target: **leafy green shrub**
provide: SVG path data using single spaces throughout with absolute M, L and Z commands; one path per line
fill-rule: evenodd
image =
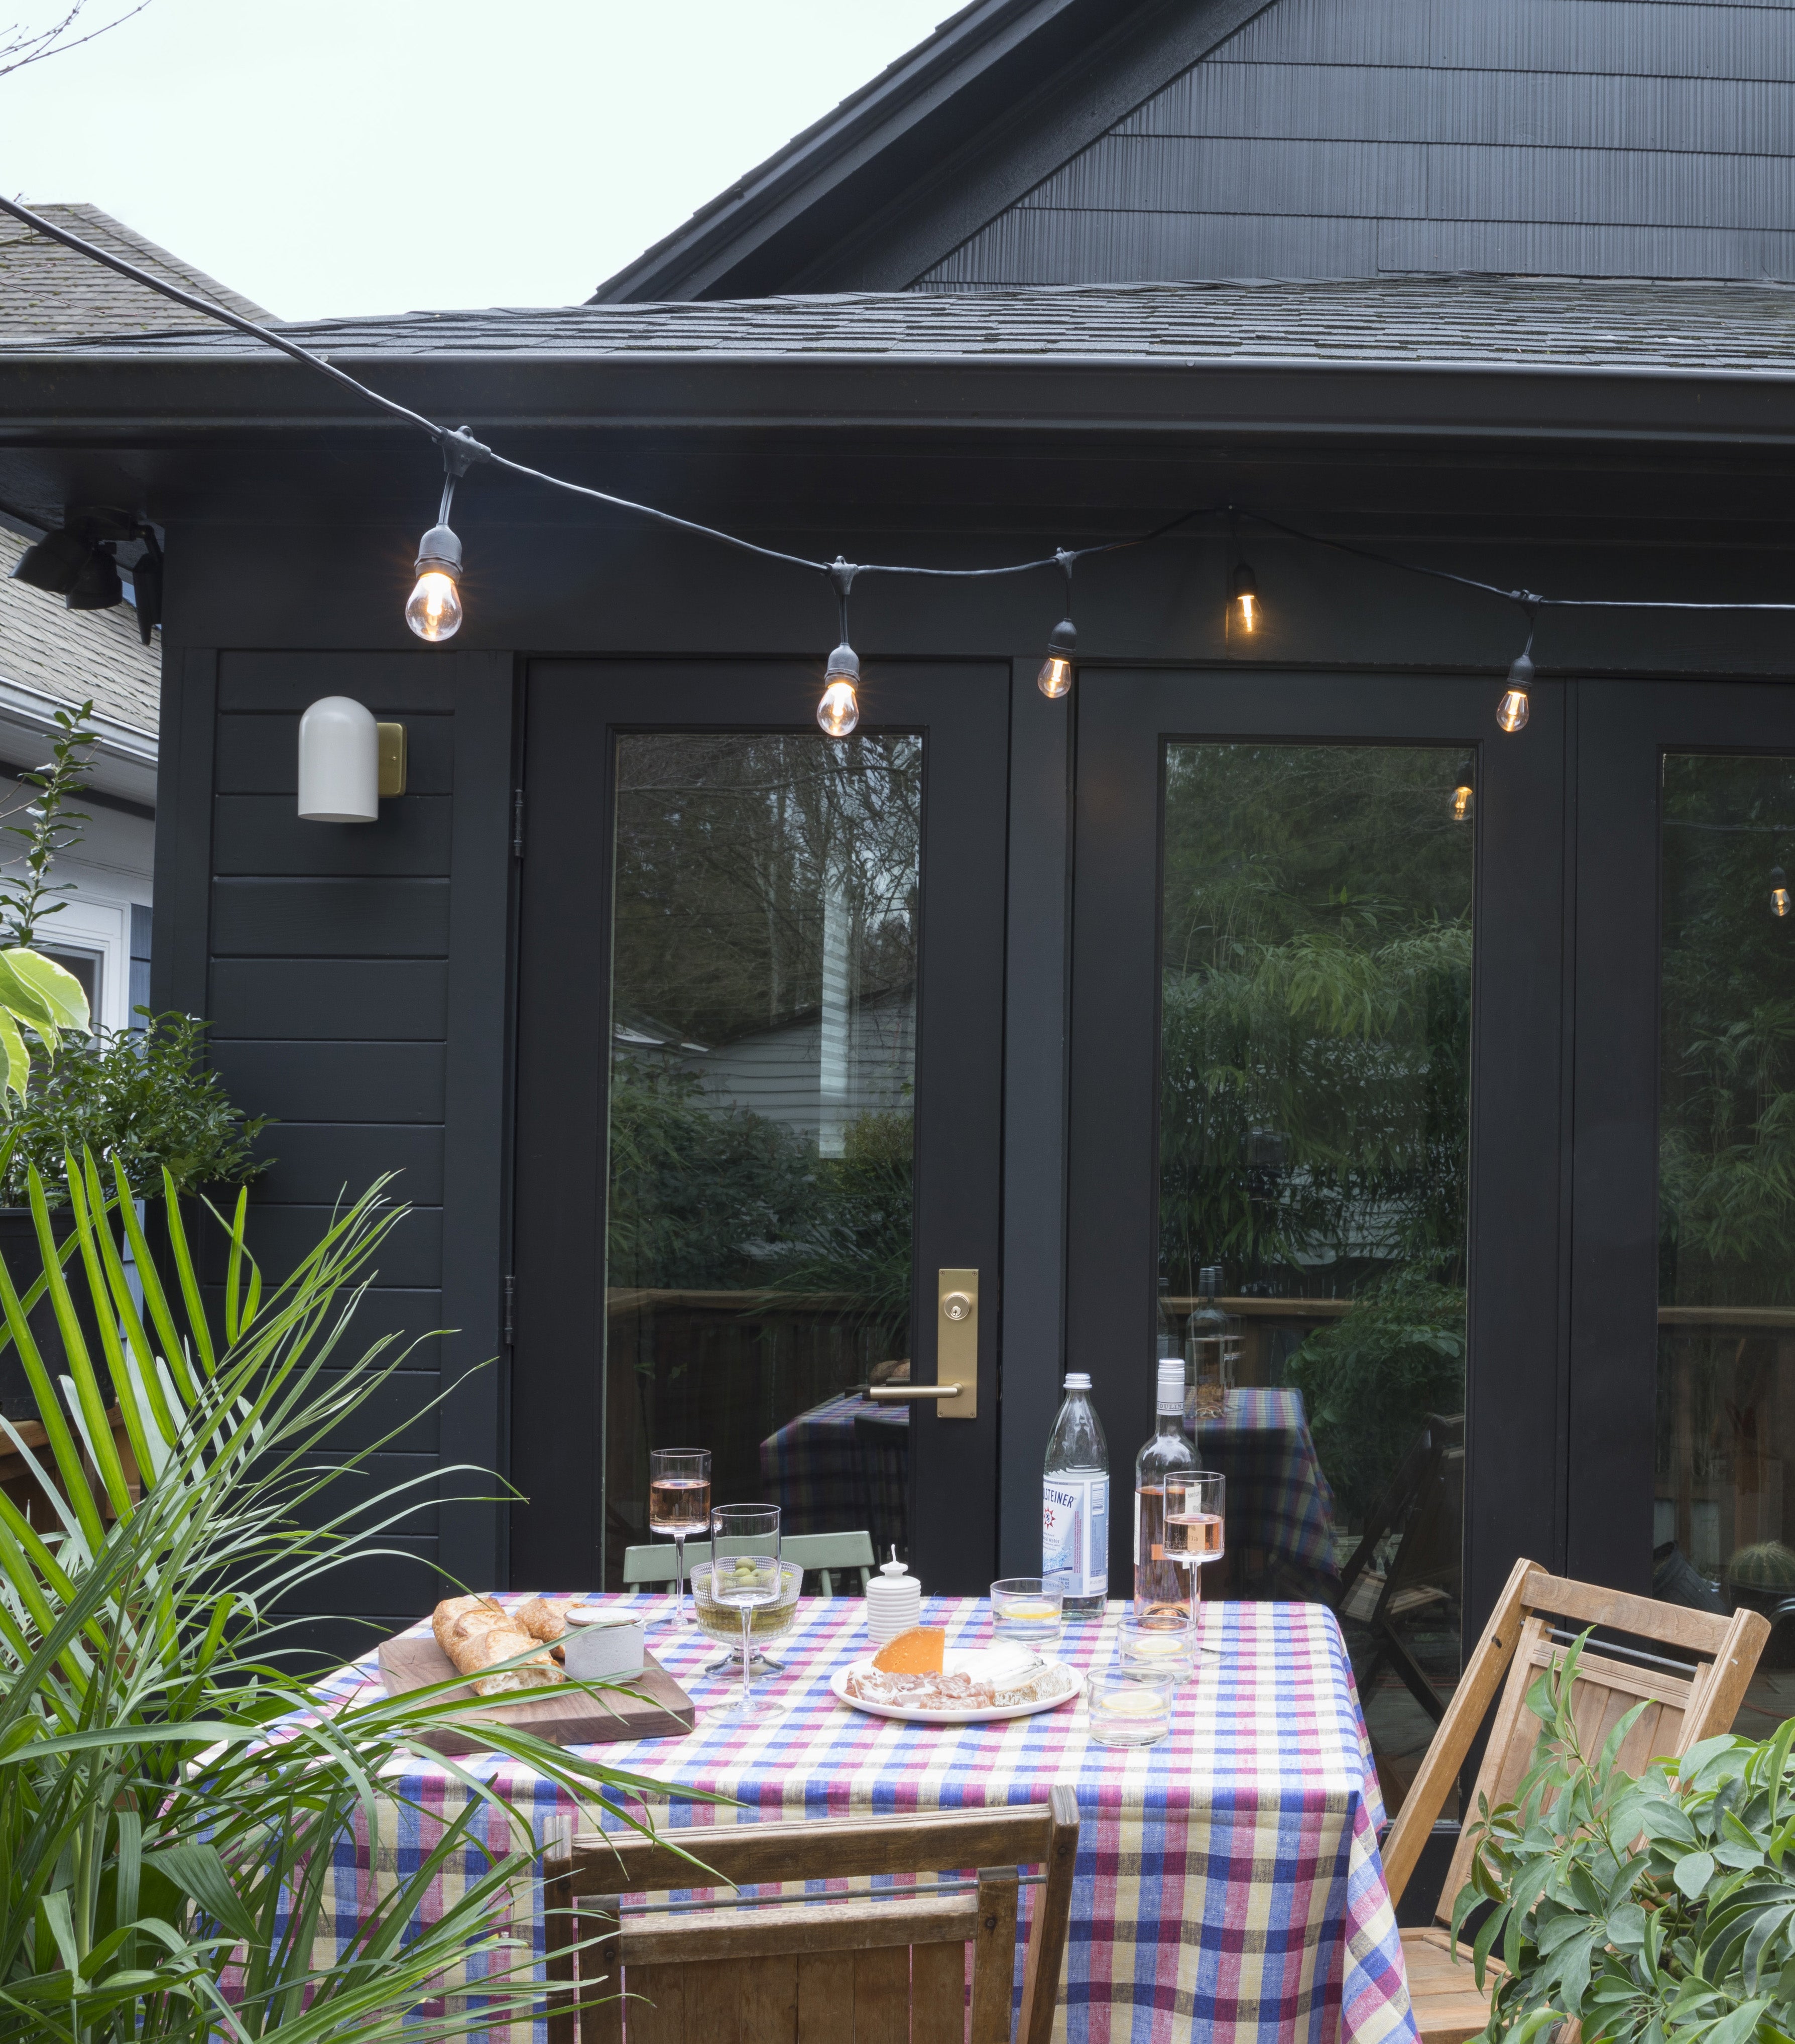
M 205 1023 L 176 1011 L 152 1016 L 141 1034 L 102 1032 L 68 1041 L 54 1062 L 36 1060 L 24 1101 L 11 1121 L 12 1154 L 1 1185 L 11 1203 L 23 1204 L 29 1171 L 37 1170 L 52 1205 L 65 1204 L 64 1157 L 87 1151 L 117 1162 L 132 1182 L 152 1197 L 166 1170 L 179 1193 L 206 1186 L 242 1184 L 267 1168 L 271 1159 L 256 1158 L 253 1144 L 270 1118 L 246 1116 L 233 1104 L 217 1074 L 202 1066 Z
M 1704 1740 L 1679 1760 L 1656 1760 L 1636 1780 L 1619 1769 L 1616 1756 L 1644 1704 L 1627 1714 L 1596 1756 L 1586 1750 L 1570 1705 L 1581 1642 L 1532 1685 L 1528 1701 L 1543 1727 L 1536 1758 L 1511 1802 L 1478 1808 L 1471 1880 L 1454 1903 L 1454 1937 L 1481 1906 L 1492 1904 L 1472 1947 L 1477 1980 L 1493 1988 L 1487 2037 L 1524 2044 L 1560 2021 L 1577 2019 L 1589 2044 L 1790 2044 L 1795 2014 L 1795 1719 L 1762 1744 L 1728 1736 Z M 1488 1969 L 1493 1954 L 1506 1971 Z

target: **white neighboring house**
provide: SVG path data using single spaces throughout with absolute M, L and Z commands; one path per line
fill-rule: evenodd
M 0 503 L 0 822 L 22 823 L 33 791 L 13 777 L 44 764 L 56 710 L 93 701 L 90 727 L 99 733 L 83 793 L 72 805 L 88 816 L 81 844 L 56 863 L 52 878 L 75 889 L 44 928 L 40 944 L 83 979 L 96 1020 L 111 1030 L 132 1026 L 136 1007 L 148 1004 L 160 693 L 160 633 L 143 645 L 133 606 L 132 547 L 118 549 L 125 601 L 107 610 L 69 611 L 60 597 L 10 578 L 20 557 L 44 532 Z M 0 333 L 90 336 L 163 330 L 184 317 L 169 301 L 10 219 L 0 223 Z M 259 320 L 267 313 L 89 205 L 46 205 L 36 209 L 49 219 L 144 269 Z M 0 866 L 10 878 L 20 840 L 0 836 Z

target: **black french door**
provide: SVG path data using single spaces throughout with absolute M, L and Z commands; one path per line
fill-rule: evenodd
M 1230 1479 L 1228 1595 L 1319 1596 L 1381 1625 L 1398 1589 L 1417 1619 L 1367 1652 L 1409 1656 L 1408 1691 L 1450 1692 L 1463 1626 L 1476 1624 L 1517 1554 L 1562 1559 L 1569 1333 L 1562 1304 L 1566 1247 L 1566 735 L 1563 690 L 1536 687 L 1529 727 L 1512 738 L 1496 730 L 1493 685 L 1477 679 L 1085 669 L 1077 693 L 1067 1356 L 1090 1370 L 1118 1473 L 1151 1429 L 1155 1354 L 1183 1348 L 1205 1310 L 1228 1316 L 1232 1403 L 1209 1414 L 1198 1447 Z M 1129 1580 L 1128 1520 L 1115 1514 L 1112 1593 Z M 1364 1542 L 1355 1588 L 1341 1581 Z
M 1795 871 L 1795 690 L 1779 684 L 1589 683 L 1578 685 L 1574 726 L 1579 854 L 1576 886 L 1574 1231 L 1567 1545 L 1577 1573 L 1717 1611 L 1747 1604 L 1772 1614 L 1795 1590 L 1795 928 L 1786 877 Z M 1738 1728 L 1762 1737 L 1790 1710 L 1786 1625 L 1774 1635 Z
M 815 673 L 795 663 L 548 661 L 532 665 L 526 694 L 517 974 L 514 1339 L 510 1366 L 513 1581 L 619 1587 L 632 1550 L 648 1547 L 648 1454 L 657 1447 L 711 1448 L 714 1502 L 781 1501 L 789 1533 L 865 1529 L 904 1552 L 931 1591 L 981 1592 L 995 1574 L 1007 668 L 885 664 L 862 693 L 862 724 L 845 742 L 817 731 Z M 902 1394 L 952 1380 L 964 1388 L 948 1400 Z

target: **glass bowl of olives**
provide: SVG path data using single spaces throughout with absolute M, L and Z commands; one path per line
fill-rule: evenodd
M 713 1568 L 721 1566 L 726 1576 L 732 1564 L 727 1556 L 720 1562 L 694 1564 L 690 1574 L 696 1619 L 700 1629 L 727 1650 L 702 1670 L 708 1674 L 739 1666 L 742 1635 L 742 1611 L 736 1605 L 719 1602 L 712 1592 Z M 781 1562 L 782 1592 L 776 1603 L 751 1608 L 749 1613 L 753 1658 L 749 1673 L 780 1672 L 782 1665 L 767 1656 L 767 1645 L 792 1631 L 804 1572 L 795 1562 Z

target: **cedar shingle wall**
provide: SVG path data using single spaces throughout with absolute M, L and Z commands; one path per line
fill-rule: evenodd
M 1795 279 L 1795 230 L 1786 203 L 1795 158 L 1795 9 L 1764 0 L 1278 0 L 1212 55 L 1186 71 L 918 280 L 924 290 L 969 290 L 1009 285 L 1259 276 L 1345 277 L 1416 270 Z

